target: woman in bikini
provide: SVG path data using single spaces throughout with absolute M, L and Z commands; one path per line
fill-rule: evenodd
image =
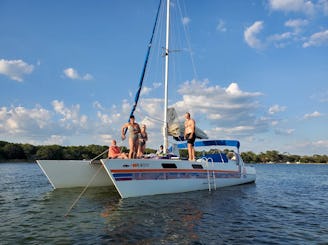
M 131 115 L 128 123 L 126 123 L 122 126 L 121 135 L 123 141 L 126 137 L 125 134 L 127 128 L 129 132 L 129 148 L 130 146 L 129 157 L 130 159 L 135 158 L 137 153 L 138 147 L 138 134 L 140 133 L 140 129 L 139 124 L 135 122 L 135 117 L 132 115 Z
M 148 135 L 146 131 L 146 126 L 144 123 L 141 128 L 141 132 L 139 134 L 138 150 L 137 157 L 140 158 L 143 156 L 146 146 L 146 142 L 148 139 Z

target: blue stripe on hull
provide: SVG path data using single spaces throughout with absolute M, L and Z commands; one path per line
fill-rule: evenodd
M 116 181 L 139 180 L 159 180 L 180 179 L 207 179 L 208 177 L 207 173 L 186 173 L 182 172 L 180 173 L 175 172 L 173 173 L 123 173 L 119 173 L 113 174 L 113 178 L 114 177 Z M 242 174 L 238 173 L 215 173 L 215 178 L 240 178 Z M 212 178 L 212 174 L 210 171 L 210 175 Z

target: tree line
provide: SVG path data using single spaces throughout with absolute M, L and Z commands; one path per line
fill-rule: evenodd
M 85 146 L 71 146 L 49 145 L 43 145 L 37 146 L 30 144 L 13 143 L 2 141 L 0 141 L 0 162 L 13 161 L 35 161 L 36 159 L 63 160 L 75 160 L 91 159 L 99 155 L 109 148 L 108 146 L 102 145 L 95 145 L 93 144 Z M 288 162 L 293 163 L 328 163 L 328 155 L 321 155 L 303 156 L 287 154 L 282 154 L 277 151 L 273 150 L 272 151 L 268 151 L 257 154 L 250 151 L 240 153 L 245 163 L 267 163 L 271 162 L 276 163 L 284 163 Z M 180 155 L 183 157 L 187 157 L 187 150 L 180 150 Z M 157 150 L 147 148 L 145 153 L 155 153 Z M 122 152 L 128 152 L 128 149 L 124 146 L 122 146 Z M 201 156 L 203 152 L 196 152 L 196 156 Z M 103 158 L 108 157 L 106 153 L 102 155 Z M 225 149 L 225 153 L 229 152 Z

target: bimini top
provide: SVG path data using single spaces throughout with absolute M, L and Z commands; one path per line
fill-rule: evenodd
M 195 147 L 210 146 L 232 146 L 237 148 L 238 150 L 240 146 L 240 142 L 236 140 L 202 140 L 200 141 L 195 141 L 194 145 Z M 177 144 L 178 149 L 183 149 L 187 148 L 187 142 L 183 142 L 185 143 L 181 143 Z

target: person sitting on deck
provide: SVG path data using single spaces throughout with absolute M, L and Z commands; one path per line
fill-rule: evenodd
M 163 149 L 163 145 L 160 145 L 160 148 L 157 150 L 156 155 L 161 156 L 163 156 L 164 152 Z
M 122 159 L 126 159 L 129 157 L 125 154 L 127 153 L 122 153 L 120 149 L 116 144 L 116 140 L 112 140 L 112 143 L 110 147 L 109 146 L 108 154 L 108 158 L 112 158 L 113 159 L 117 158 Z

